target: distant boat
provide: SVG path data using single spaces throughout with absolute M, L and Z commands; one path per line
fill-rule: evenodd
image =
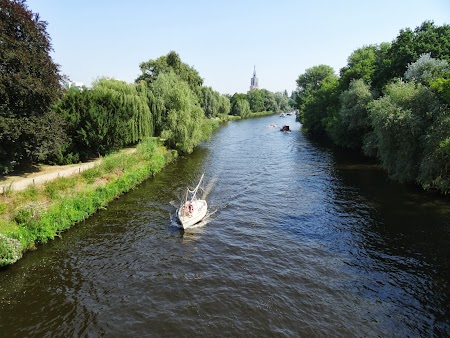
M 206 200 L 198 199 L 196 195 L 198 191 L 204 176 L 203 173 L 198 184 L 193 190 L 187 189 L 185 197 L 180 207 L 177 211 L 177 215 L 183 229 L 186 229 L 198 223 L 206 216 L 207 210 L 207 204 Z
M 291 131 L 289 126 L 287 125 L 285 125 L 279 130 L 286 133 L 290 133 Z
M 282 113 L 278 116 L 282 117 L 286 117 L 286 114 L 284 113 Z

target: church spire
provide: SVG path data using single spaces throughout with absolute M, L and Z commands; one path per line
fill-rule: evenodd
M 254 69 L 253 78 L 252 76 L 251 81 L 250 90 L 258 89 L 258 78 L 256 76 L 256 68 L 254 64 Z

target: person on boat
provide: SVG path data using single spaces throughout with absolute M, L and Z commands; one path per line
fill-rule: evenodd
M 189 213 L 192 214 L 194 210 L 194 206 L 191 204 L 190 203 L 188 209 L 189 207 Z

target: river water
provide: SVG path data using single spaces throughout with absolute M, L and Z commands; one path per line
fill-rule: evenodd
M 305 137 L 293 117 L 272 116 L 229 123 L 218 130 L 210 141 L 198 147 L 192 155 L 178 160 L 156 176 L 55 240 L 26 255 L 19 263 L 0 271 L 0 337 L 72 337 L 203 336 L 306 337 L 310 336 L 357 337 L 437 337 L 450 335 L 450 200 L 389 181 L 379 167 L 368 161 L 313 142 Z M 205 192 L 211 214 L 198 228 L 183 232 L 173 223 L 174 201 L 178 201 L 187 185 L 193 187 L 203 171 L 206 177 Z M 288 123 L 294 131 L 288 134 L 267 126 L 272 123 Z

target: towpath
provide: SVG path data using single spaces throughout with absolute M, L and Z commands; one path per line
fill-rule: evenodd
M 21 176 L 16 176 L 6 177 L 6 179 L 0 182 L 0 193 L 4 193 L 11 190 L 13 191 L 17 191 L 25 189 L 29 186 L 35 184 L 41 184 L 55 179 L 61 177 L 67 177 L 75 175 L 80 173 L 85 170 L 93 167 L 101 161 L 101 159 L 91 162 L 74 165 L 52 167 L 48 166 L 42 171 Z
M 102 160 L 100 157 L 99 159 L 83 163 L 60 166 L 41 166 L 37 172 L 22 174 L 24 175 L 12 176 L 7 176 L 0 180 L 0 194 L 13 190 L 13 191 L 17 191 L 25 189 L 29 186 L 35 184 L 42 184 L 60 177 L 69 177 L 80 173 L 99 164 Z M 130 148 L 125 148 L 119 151 L 120 153 L 131 154 L 136 152 L 135 146 Z

